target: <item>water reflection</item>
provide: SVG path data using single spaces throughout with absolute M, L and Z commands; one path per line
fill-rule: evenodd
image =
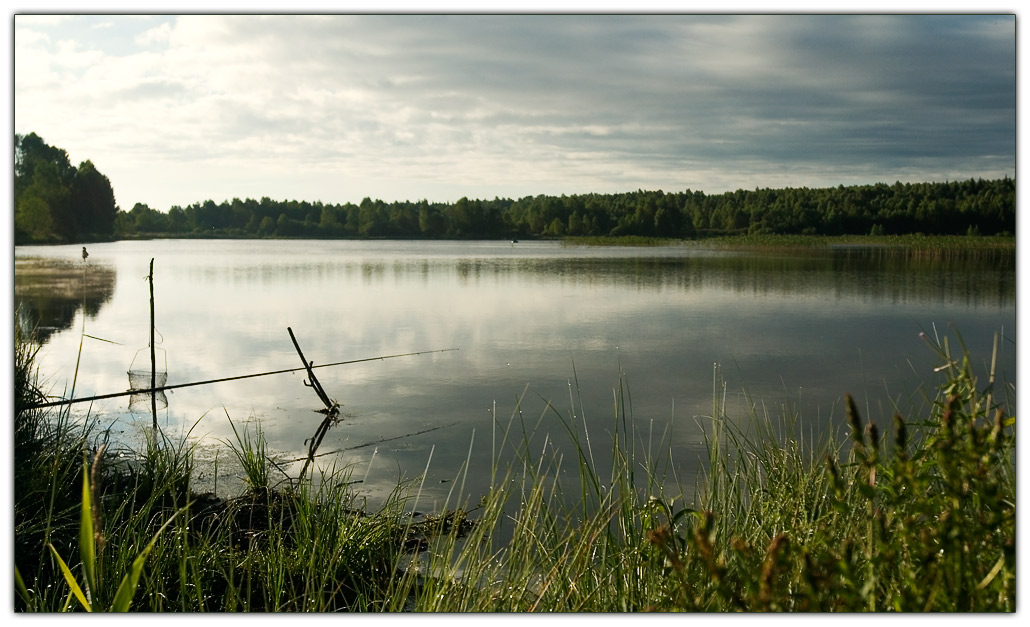
M 739 294 L 797 296 L 831 293 L 836 298 L 863 300 L 888 300 L 894 303 L 916 302 L 996 307 L 1015 306 L 1015 253 L 994 251 L 989 255 L 933 259 L 914 251 L 901 249 L 843 248 L 813 252 L 763 254 L 746 252 L 714 253 L 707 251 L 680 257 L 490 258 L 362 260 L 320 259 L 304 263 L 283 263 L 272 261 L 257 265 L 218 267 L 189 266 L 185 271 L 189 280 L 230 285 L 272 285 L 280 283 L 326 283 L 351 280 L 358 275 L 367 287 L 393 282 L 456 280 L 463 287 L 516 279 L 521 283 L 629 287 L 650 290 L 692 291 L 710 288 Z
M 523 420 L 535 451 L 554 446 L 571 459 L 562 421 L 573 414 L 599 447 L 612 430 L 616 390 L 627 389 L 630 421 L 657 439 L 665 432 L 682 482 L 690 487 L 703 448 L 703 417 L 712 413 L 714 364 L 721 364 L 731 415 L 796 408 L 807 431 L 818 432 L 841 418 L 837 403 L 844 392 L 853 393 L 874 420 L 932 393 L 933 357 L 917 336 L 955 323 L 975 353 L 987 360 L 994 332 L 1004 328 L 1007 338 L 998 376 L 1014 382 L 1015 273 L 1013 256 L 932 259 L 893 251 L 847 249 L 796 254 L 705 251 L 678 247 L 652 249 L 574 248 L 549 243 L 431 242 L 122 242 L 90 247 L 90 260 L 111 267 L 109 301 L 88 321 L 87 333 L 121 342 L 84 350 L 77 395 L 125 389 L 125 369 L 149 335 L 147 264 L 154 257 L 159 346 L 167 351 L 169 385 L 301 366 L 285 329 L 293 327 L 308 359 L 321 363 L 454 347 L 461 350 L 316 371 L 328 395 L 342 403 L 342 422 L 327 433 L 316 464 L 350 468 L 370 494 L 387 492 L 401 480 L 420 476 L 432 456 L 425 498 L 444 499 L 457 472 L 468 461 L 472 468 L 468 490 L 482 489 L 508 419 Z M 213 456 L 233 435 L 226 416 L 239 426 L 260 425 L 286 470 L 297 472 L 322 416 L 301 372 L 172 391 L 159 424 L 171 433 L 192 431 L 200 456 Z M 78 326 L 50 335 L 40 368 L 57 383 L 72 376 L 79 339 Z M 123 399 L 87 408 L 127 436 L 150 425 L 151 416 L 129 416 Z M 16 257 L 78 255 L 78 248 L 16 249 Z M 32 283 L 27 272 L 15 282 Z
M 31 337 L 33 333 L 39 342 L 46 343 L 55 332 L 70 329 L 77 313 L 84 308 L 87 316 L 96 317 L 104 304 L 110 300 L 113 294 L 116 276 L 114 268 L 107 264 L 41 257 L 18 257 L 15 261 L 14 290 L 14 303 L 17 323 L 26 337 Z

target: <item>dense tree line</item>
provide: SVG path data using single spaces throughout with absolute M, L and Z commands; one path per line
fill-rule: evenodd
M 16 239 L 70 241 L 87 237 L 192 236 L 348 238 L 485 238 L 631 235 L 688 239 L 719 234 L 1002 234 L 1015 232 L 1015 181 L 1007 177 L 994 180 L 973 179 L 940 183 L 903 183 L 817 188 L 754 189 L 715 194 L 687 190 L 682 192 L 644 191 L 611 194 L 543 195 L 487 200 L 462 198 L 453 203 L 418 201 L 387 202 L 365 198 L 359 204 L 240 198 L 218 203 L 210 200 L 160 211 L 138 202 L 128 213 L 116 209 L 109 182 L 87 160 L 77 170 L 69 165 L 67 155 L 33 135 L 16 138 L 15 189 Z
M 140 203 L 118 216 L 117 229 L 122 235 L 147 234 L 220 235 L 254 237 L 298 237 L 493 238 L 580 235 L 607 236 L 634 235 L 677 238 L 736 233 L 763 234 L 998 234 L 1015 232 L 1015 181 L 1007 178 L 987 181 L 981 179 L 942 183 L 884 184 L 814 189 L 802 188 L 741 190 L 727 193 L 640 191 L 626 193 L 549 196 L 544 195 L 486 200 L 462 198 L 454 203 L 435 203 L 424 200 L 387 203 L 366 198 L 359 204 L 327 204 L 320 202 L 235 199 L 217 204 L 210 200 L 185 207 L 174 206 L 165 214 Z
M 81 163 L 77 168 L 71 164 L 66 151 L 49 145 L 34 133 L 24 136 L 15 134 L 14 151 L 14 226 L 15 242 L 42 241 L 69 242 L 110 238 L 114 236 L 116 218 L 119 212 L 110 181 L 88 160 Z

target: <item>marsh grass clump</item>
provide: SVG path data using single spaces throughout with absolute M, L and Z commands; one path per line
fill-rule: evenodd
M 733 468 L 747 476 L 702 499 L 699 510 L 684 516 L 689 522 L 679 534 L 668 524 L 651 533 L 650 539 L 665 558 L 668 575 L 663 602 L 655 608 L 725 611 L 937 611 L 960 612 L 1015 611 L 1015 533 L 1014 420 L 993 402 L 993 372 L 981 390 L 967 354 L 956 360 L 945 344 L 930 343 L 945 363 L 938 369 L 947 375 L 927 417 L 908 421 L 896 414 L 890 442 L 874 422 L 865 423 L 850 396 L 845 398 L 845 415 L 849 433 L 843 462 L 835 446 L 824 452 L 822 467 L 805 462 L 778 446 L 761 478 L 748 460 L 762 459 L 770 450 L 749 445 L 736 449 L 738 463 Z M 774 488 L 786 476 L 787 492 Z
M 606 236 L 602 235 L 592 236 L 584 236 L 563 236 L 561 240 L 562 246 L 614 246 L 637 247 L 653 247 L 679 245 L 683 244 L 684 240 L 670 237 L 658 237 L 635 235 L 626 235 Z
M 1015 607 L 1014 421 L 998 401 L 992 372 L 985 387 L 977 379 L 967 353 L 954 358 L 946 343 L 930 343 L 942 360 L 940 386 L 925 415 L 906 418 L 896 414 L 887 429 L 864 419 L 850 395 L 843 400 L 843 439 L 831 433 L 817 443 L 797 439 L 790 415 L 778 422 L 758 413 L 746 420 L 729 420 L 716 382 L 710 419 L 707 475 L 691 500 L 665 489 L 659 456 L 639 455 L 641 436 L 622 396 L 616 393 L 616 418 L 609 432 L 614 465 L 610 476 L 601 476 L 593 464 L 584 423 L 577 426 L 575 409 L 565 417 L 550 409 L 578 445 L 573 453 L 580 480 L 580 493 L 563 492 L 560 451 L 535 456 L 524 446 L 517 474 L 503 473 L 494 484 L 519 488 L 486 496 L 480 526 L 460 549 L 449 543 L 425 571 L 439 574 L 415 588 L 413 608 L 419 611 L 554 611 L 831 612 L 885 611 L 1011 612 Z M 495 524 L 505 520 L 512 526 L 510 542 L 492 543 Z M 509 426 L 504 437 L 527 430 Z
M 957 257 L 962 258 L 994 257 L 1015 251 L 1015 239 L 1010 236 L 950 235 L 937 235 L 929 236 L 917 233 L 897 235 L 835 235 L 767 234 L 750 233 L 743 235 L 723 235 L 693 240 L 695 245 L 720 249 L 783 251 L 788 250 L 823 249 L 834 246 L 852 246 L 888 249 L 925 259 L 943 260 Z
M 15 325 L 14 375 L 14 552 L 16 565 L 20 568 L 19 575 L 24 581 L 33 581 L 36 574 L 47 570 L 51 565 L 46 546 L 52 543 L 62 549 L 68 548 L 78 528 L 81 491 L 61 489 L 65 486 L 80 486 L 82 479 L 82 448 L 83 428 L 72 425 L 66 413 L 50 413 L 31 407 L 46 397 L 35 362 L 39 347 L 32 337 L 25 337 L 20 327 Z M 47 586 L 37 591 L 39 595 L 55 599 L 53 587 Z
M 571 380 L 568 412 L 549 403 L 535 419 L 525 415 L 523 395 L 506 421 L 493 417 L 491 486 L 483 495 L 464 494 L 475 435 L 441 512 L 417 513 L 424 474 L 399 488 L 375 513 L 350 490 L 349 469 L 321 468 L 306 479 L 272 482 L 279 469 L 268 455 L 260 429 L 238 431 L 229 445 L 248 479 L 243 494 L 226 498 L 192 491 L 193 449 L 156 433 L 141 452 L 114 451 L 93 422 L 72 424 L 66 414 L 43 414 L 19 404 L 15 419 L 15 553 L 17 610 L 49 612 L 90 608 L 162 612 L 498 611 L 625 612 L 633 611 L 776 612 L 1012 612 L 1015 608 L 1014 388 L 996 383 L 992 365 L 981 381 L 965 348 L 955 355 L 947 342 L 926 340 L 940 360 L 936 393 L 919 415 L 895 415 L 884 427 L 862 415 L 851 396 L 844 396 L 836 431 L 814 442 L 797 436 L 796 414 L 727 416 L 724 380 L 714 371 L 712 414 L 701 418 L 707 445 L 705 472 L 691 493 L 682 488 L 671 459 L 671 428 L 654 435 L 650 421 L 634 416 L 625 379 L 613 389 L 614 409 L 604 433 L 592 432 Z M 16 350 L 17 399 L 40 394 L 31 366 L 33 349 Z

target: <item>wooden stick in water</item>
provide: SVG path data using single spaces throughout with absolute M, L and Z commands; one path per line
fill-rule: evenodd
M 313 388 L 316 394 L 326 407 L 325 411 L 326 415 L 316 430 L 310 441 L 308 456 L 300 473 L 300 478 L 304 476 L 308 467 L 313 461 L 315 454 L 322 440 L 339 413 L 339 404 L 330 399 L 313 373 L 311 363 L 307 361 L 291 328 L 288 326 L 287 330 L 307 372 L 309 380 L 306 384 Z
M 154 258 L 150 260 L 149 286 L 150 292 L 150 346 L 151 368 L 151 389 L 156 389 L 156 365 L 155 340 L 155 311 L 154 300 L 153 277 L 153 270 Z M 157 422 L 156 399 L 156 392 L 151 392 L 151 401 L 153 421 L 153 429 L 156 435 L 158 427 Z
M 313 388 L 319 398 L 325 405 L 328 410 L 332 410 L 334 404 L 325 392 L 314 374 L 310 364 L 306 359 L 293 333 L 292 328 L 288 327 L 287 330 L 307 372 L 309 379 L 309 386 Z

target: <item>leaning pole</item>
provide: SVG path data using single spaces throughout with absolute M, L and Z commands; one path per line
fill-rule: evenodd
M 153 428 L 155 436 L 158 428 L 156 405 L 156 387 L 156 364 L 155 341 L 155 307 L 154 302 L 153 271 L 154 259 L 150 259 L 150 270 L 148 278 L 149 282 L 150 298 L 150 348 L 151 370 L 151 401 L 153 421 Z

